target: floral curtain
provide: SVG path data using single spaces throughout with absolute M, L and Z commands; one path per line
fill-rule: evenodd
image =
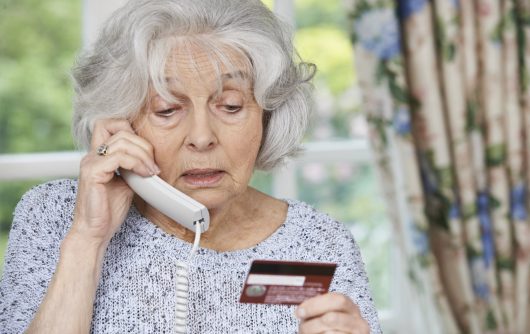
M 421 320 L 416 330 L 432 333 L 483 333 L 487 332 L 530 333 L 529 285 L 530 253 L 530 230 L 528 188 L 530 181 L 530 0 L 349 0 L 351 35 L 355 50 L 358 78 L 363 94 L 363 108 L 370 125 L 370 138 L 393 227 L 405 264 L 411 288 L 410 296 Z

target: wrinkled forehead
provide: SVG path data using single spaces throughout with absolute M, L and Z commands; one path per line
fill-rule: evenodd
M 214 86 L 220 89 L 226 81 L 231 81 L 232 83 L 248 89 L 252 86 L 252 79 L 250 62 L 244 53 L 233 47 L 208 39 L 181 39 L 175 41 L 167 50 L 162 74 L 160 71 L 159 85 L 153 85 L 156 91 L 168 89 L 175 85 L 187 86 L 192 85 L 202 85 L 210 87 Z
M 149 55 L 150 88 L 151 92 L 160 96 L 169 102 L 176 101 L 172 93 L 176 85 L 184 86 L 195 85 L 200 85 L 221 91 L 224 83 L 228 80 L 253 94 L 252 66 L 249 59 L 244 52 L 211 36 L 184 37 L 160 39 L 151 44 Z

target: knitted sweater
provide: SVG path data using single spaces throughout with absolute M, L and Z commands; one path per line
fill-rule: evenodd
M 296 333 L 300 322 L 293 316 L 295 306 L 239 303 L 240 294 L 252 260 L 263 259 L 322 262 L 334 262 L 338 264 L 330 289 L 348 295 L 360 308 L 363 317 L 369 322 L 372 332 L 379 333 L 380 329 L 359 249 L 350 232 L 340 223 L 299 201 L 289 200 L 286 221 L 267 239 L 248 249 L 226 252 L 220 252 L 200 247 L 189 268 L 190 293 L 189 298 L 188 333 Z M 168 234 L 146 219 L 132 206 L 122 227 L 112 239 L 105 254 L 100 282 L 96 293 L 91 333 L 175 333 L 175 285 L 176 261 L 185 261 L 191 249 L 190 244 Z M 71 180 L 59 180 L 35 187 L 22 197 L 15 211 L 7 249 L 3 275 L 0 285 L 0 333 L 22 333 L 27 327 L 43 299 L 59 258 L 59 247 L 72 222 L 78 182 Z

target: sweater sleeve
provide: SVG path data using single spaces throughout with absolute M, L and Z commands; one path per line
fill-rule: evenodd
M 38 186 L 27 192 L 22 198 L 15 209 L 13 221 L 9 236 L 2 278 L 0 282 L 0 332 L 4 334 L 21 333 L 27 328 L 42 301 L 55 270 L 59 255 L 59 246 L 71 219 L 71 207 L 75 201 L 74 187 L 69 180 L 61 180 Z

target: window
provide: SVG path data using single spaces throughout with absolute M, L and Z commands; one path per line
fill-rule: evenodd
M 347 225 L 352 231 L 362 250 L 377 307 L 381 310 L 392 308 L 390 276 L 390 228 L 378 187 L 375 170 L 371 163 L 364 118 L 361 112 L 360 92 L 355 80 L 354 56 L 347 32 L 347 19 L 340 0 L 269 0 L 264 2 L 286 20 L 296 25 L 295 43 L 303 59 L 317 64 L 318 70 L 315 80 L 314 117 L 305 141 L 306 152 L 283 168 L 271 173 L 256 172 L 251 183 L 262 191 L 281 198 L 296 197 L 311 204 Z M 71 85 L 68 74 L 82 39 L 89 41 L 101 19 L 95 20 L 123 2 L 86 1 L 83 7 L 80 2 L 63 0 L 19 0 L 6 2 L 0 12 L 0 35 L 5 36 L 0 43 L 0 153 L 0 256 L 2 261 L 13 209 L 22 194 L 31 186 L 47 179 L 59 177 L 75 177 L 81 154 L 72 152 L 73 146 L 70 134 L 71 102 Z M 390 331 L 391 315 L 388 319 L 381 313 L 385 331 Z M 82 30 L 82 13 L 85 26 Z
M 377 307 L 381 309 L 390 307 L 390 277 L 389 273 L 390 261 L 390 225 L 384 209 L 383 200 L 379 192 L 375 170 L 369 158 L 363 159 L 356 159 L 355 155 L 362 155 L 363 149 L 367 150 L 367 126 L 361 110 L 360 91 L 355 77 L 354 56 L 347 28 L 348 20 L 341 0 L 320 1 L 316 0 L 294 0 L 294 22 L 296 26 L 295 43 L 302 58 L 317 65 L 318 71 L 315 78 L 314 117 L 306 141 L 311 148 L 312 142 L 319 146 L 319 154 L 310 154 L 297 164 L 292 173 L 297 177 L 298 198 L 308 202 L 350 227 L 362 250 Z
M 71 103 L 72 93 L 69 75 L 75 53 L 81 44 L 81 1 L 61 0 L 49 0 L 45 1 L 33 0 L 7 0 L 0 5 L 0 78 L 0 162 L 17 162 L 4 154 L 73 150 L 74 146 L 70 134 Z M 37 164 L 33 163 L 18 182 L 11 177 L 8 165 L 0 164 L 0 182 L 0 273 L 2 267 L 7 235 L 11 222 L 13 209 L 23 193 L 33 185 L 42 182 L 44 176 L 34 169 Z M 12 170 L 21 169 L 16 164 Z

